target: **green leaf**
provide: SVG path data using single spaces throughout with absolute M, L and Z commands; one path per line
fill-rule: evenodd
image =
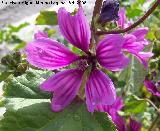
M 0 44 L 1 44 L 3 39 L 3 35 L 4 35 L 2 30 L 0 30 Z
M 50 101 L 51 96 L 39 90 L 39 84 L 52 74 L 49 72 L 33 70 L 29 69 L 27 73 L 23 75 L 16 78 L 11 79 L 6 82 L 4 86 L 4 92 L 5 98 L 3 99 L 3 103 L 6 108 L 6 114 L 5 112 L 4 117 L 0 122 L 0 131 L 12 131 L 10 130 L 17 131 L 54 131 L 52 130 L 59 131 L 107 131 L 116 131 L 116 129 L 110 118 L 109 119 L 105 113 L 98 113 L 96 112 L 92 114 L 87 111 L 85 103 L 77 99 L 64 110 L 58 113 L 52 112 L 50 106 L 51 106 Z
M 147 71 L 141 63 L 133 56 L 129 57 L 131 58 L 131 62 L 127 69 L 121 72 L 119 76 L 119 79 L 117 80 L 122 81 L 126 81 L 127 83 L 125 87 L 125 91 L 127 91 L 127 93 L 131 93 L 129 92 L 135 93 L 139 93 L 140 89 L 140 87 L 142 87 L 144 79 L 147 73 Z
M 10 72 L 2 72 L 0 75 L 0 82 L 1 82 L 7 79 L 12 73 Z
M 31 69 L 25 72 L 27 73 L 19 77 L 15 77 L 7 80 L 7 82 L 5 83 L 3 88 L 4 92 L 4 96 L 9 97 L 18 98 L 41 99 L 50 99 L 50 95 L 47 93 L 42 92 L 39 88 L 39 85 L 47 78 L 52 74 L 49 72 L 45 72 L 43 71 Z
M 41 11 L 40 14 L 36 19 L 36 24 L 39 25 L 57 25 L 58 21 L 57 23 L 57 13 L 54 11 Z
M 141 113 L 145 111 L 147 106 L 147 102 L 144 100 L 140 99 L 136 99 L 136 98 L 132 96 L 128 99 L 129 100 L 125 102 L 125 108 L 124 109 L 125 113 L 130 114 L 136 114 Z
M 49 37 L 55 36 L 53 35 L 57 32 L 56 31 L 55 29 L 45 28 L 44 31 L 47 32 Z
M 155 36 L 157 40 L 160 40 L 160 27 L 159 29 L 157 29 L 156 33 L 155 31 Z
M 19 43 L 17 46 L 15 46 L 14 50 L 19 50 L 25 47 L 26 45 L 26 43 L 24 42 Z
M 127 8 L 127 15 L 129 18 L 133 18 L 139 16 L 141 16 L 143 12 L 142 9 L 136 8 L 130 9 L 132 8 Z
M 147 1 L 143 0 L 137 0 L 137 3 L 142 4 L 143 4 Z
M 96 113 L 92 114 L 87 111 L 84 104 L 80 102 L 74 102 L 67 108 L 63 111 L 59 113 L 52 112 L 50 109 L 50 103 L 48 99 L 29 99 L 17 98 L 13 98 L 11 99 L 9 98 L 5 100 L 7 109 L 7 111 L 4 116 L 0 123 L 0 130 L 3 131 L 12 131 L 10 130 L 19 131 L 25 130 L 42 131 L 51 131 L 55 130 L 68 131 L 98 131 L 116 131 L 115 127 L 109 118 L 103 113 Z
M 23 23 L 18 26 L 9 25 L 8 28 L 9 28 L 11 32 L 18 32 L 23 28 L 29 25 L 29 23 Z

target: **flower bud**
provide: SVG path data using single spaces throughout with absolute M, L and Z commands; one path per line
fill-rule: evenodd
M 109 22 L 115 20 L 117 21 L 119 17 L 118 15 L 119 7 L 119 1 L 117 0 L 107 0 L 103 2 L 103 4 L 102 8 L 98 22 L 103 24 L 107 22 Z

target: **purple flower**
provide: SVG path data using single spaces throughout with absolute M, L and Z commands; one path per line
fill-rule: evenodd
M 127 131 L 127 126 L 129 129 L 129 131 L 140 131 L 141 127 L 141 123 L 138 122 L 131 118 L 130 117 L 129 124 L 128 126 L 127 124 L 123 118 L 124 117 L 118 116 L 117 117 L 114 122 L 115 122 L 115 123 L 117 127 L 118 131 Z
M 124 106 L 124 105 L 123 101 L 121 97 L 117 97 L 115 101 L 112 105 L 106 105 L 108 106 L 104 105 L 98 105 L 96 106 L 96 110 L 102 112 L 106 112 L 111 116 L 113 120 L 116 119 L 116 118 L 118 114 L 117 115 L 118 111 L 120 111 Z
M 123 44 L 123 50 L 135 56 L 144 66 L 146 68 L 148 67 L 148 63 L 149 57 L 150 59 L 153 55 L 153 53 L 149 52 L 143 52 L 143 50 L 145 46 L 146 45 L 150 44 L 145 38 L 145 37 L 148 32 L 148 28 L 146 27 L 142 28 L 139 28 L 132 32 L 133 33 L 127 34 L 124 36 L 125 40 Z M 128 27 L 130 24 L 131 23 L 127 23 L 126 20 L 125 10 L 123 7 L 121 10 L 120 8 L 119 15 L 119 19 L 117 23 L 119 27 L 123 29 L 124 28 Z
M 129 26 L 127 22 L 126 24 L 126 17 L 125 12 L 125 8 L 121 8 L 118 13 L 119 18 L 117 22 L 118 26 L 123 29 Z
M 149 92 L 156 96 L 160 97 L 160 92 L 157 88 L 155 84 L 150 80 L 148 80 L 147 77 L 144 81 L 144 84 L 146 88 L 147 88 Z
M 119 16 L 118 18 L 119 5 L 119 1 L 117 0 L 107 0 L 103 2 L 103 4 L 99 20 L 100 23 L 104 23 L 109 22 L 114 20 L 118 20 Z
M 100 104 L 105 105 L 109 105 L 113 104 L 116 98 L 116 94 L 115 89 L 113 83 L 109 77 L 104 73 L 97 68 L 97 62 L 107 69 L 113 71 L 118 71 L 124 69 L 128 65 L 129 59 L 124 56 L 121 50 L 123 41 L 123 37 L 120 35 L 108 35 L 102 40 L 98 44 L 96 48 L 96 55 L 89 52 L 89 47 L 91 35 L 89 24 L 88 24 L 84 14 L 82 8 L 79 8 L 77 13 L 73 16 L 63 8 L 60 8 L 58 12 L 58 21 L 60 30 L 63 35 L 67 41 L 83 51 L 85 55 L 81 56 L 75 54 L 68 49 L 62 44 L 54 40 L 49 39 L 45 34 L 39 32 L 39 33 L 35 35 L 35 40 L 26 46 L 27 58 L 28 62 L 37 67 L 44 69 L 49 69 L 51 70 L 64 67 L 69 65 L 74 62 L 79 63 L 77 68 L 73 69 L 68 69 L 64 71 L 57 73 L 41 84 L 40 88 L 45 91 L 53 92 L 52 107 L 52 111 L 60 111 L 62 110 L 71 103 L 78 93 L 80 87 L 82 82 L 84 72 L 87 67 L 92 67 L 91 71 L 86 82 L 85 89 L 85 94 L 88 111 L 93 112 L 96 106 Z
M 124 119 L 124 118 L 119 115 L 118 112 L 119 111 L 124 107 L 123 101 L 122 98 L 118 97 L 117 97 L 115 102 L 111 105 L 97 105 L 96 108 L 97 111 L 104 112 L 108 113 L 111 117 L 116 126 L 118 131 L 127 131 L 127 124 Z M 130 131 L 140 131 L 141 125 L 140 123 L 136 121 L 131 118 L 130 119 L 129 126 L 128 126 Z
M 38 31 L 39 32 L 35 34 L 34 37 L 36 39 L 44 38 L 48 38 L 48 34 L 44 32 Z
M 130 124 L 129 122 L 130 131 L 140 131 L 141 127 L 141 123 L 138 122 L 131 118 L 130 119 Z
M 126 128 L 124 119 L 120 116 L 119 117 L 118 111 L 120 111 L 124 106 L 124 104 L 122 98 L 118 97 L 117 97 L 115 102 L 111 105 L 97 105 L 96 108 L 97 111 L 104 112 L 108 113 L 111 117 L 113 121 L 117 127 L 118 131 L 127 131 Z
M 118 131 L 127 131 L 127 128 L 124 118 L 117 114 L 115 118 L 113 119 L 113 123 L 114 122 L 116 126 Z

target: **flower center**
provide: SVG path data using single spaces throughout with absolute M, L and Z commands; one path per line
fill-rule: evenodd
M 97 64 L 97 60 L 95 54 L 90 53 L 86 56 L 82 56 L 81 59 L 81 61 L 80 59 L 78 65 L 79 69 L 80 69 L 84 71 L 87 67 L 92 66 L 92 70 L 93 69 L 95 68 Z
M 80 70 L 84 71 L 89 65 L 88 64 L 86 59 L 83 59 L 79 60 L 78 66 Z
M 91 54 L 89 55 L 88 56 L 88 64 L 93 66 L 91 67 L 93 68 L 97 67 L 96 66 L 97 61 L 96 56 L 95 54 Z

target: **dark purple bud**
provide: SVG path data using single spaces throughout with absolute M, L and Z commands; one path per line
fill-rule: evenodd
M 103 4 L 99 19 L 100 24 L 101 23 L 104 23 L 109 22 L 114 20 L 117 21 L 119 17 L 118 15 L 119 7 L 119 1 L 117 0 L 107 0 L 103 2 Z

